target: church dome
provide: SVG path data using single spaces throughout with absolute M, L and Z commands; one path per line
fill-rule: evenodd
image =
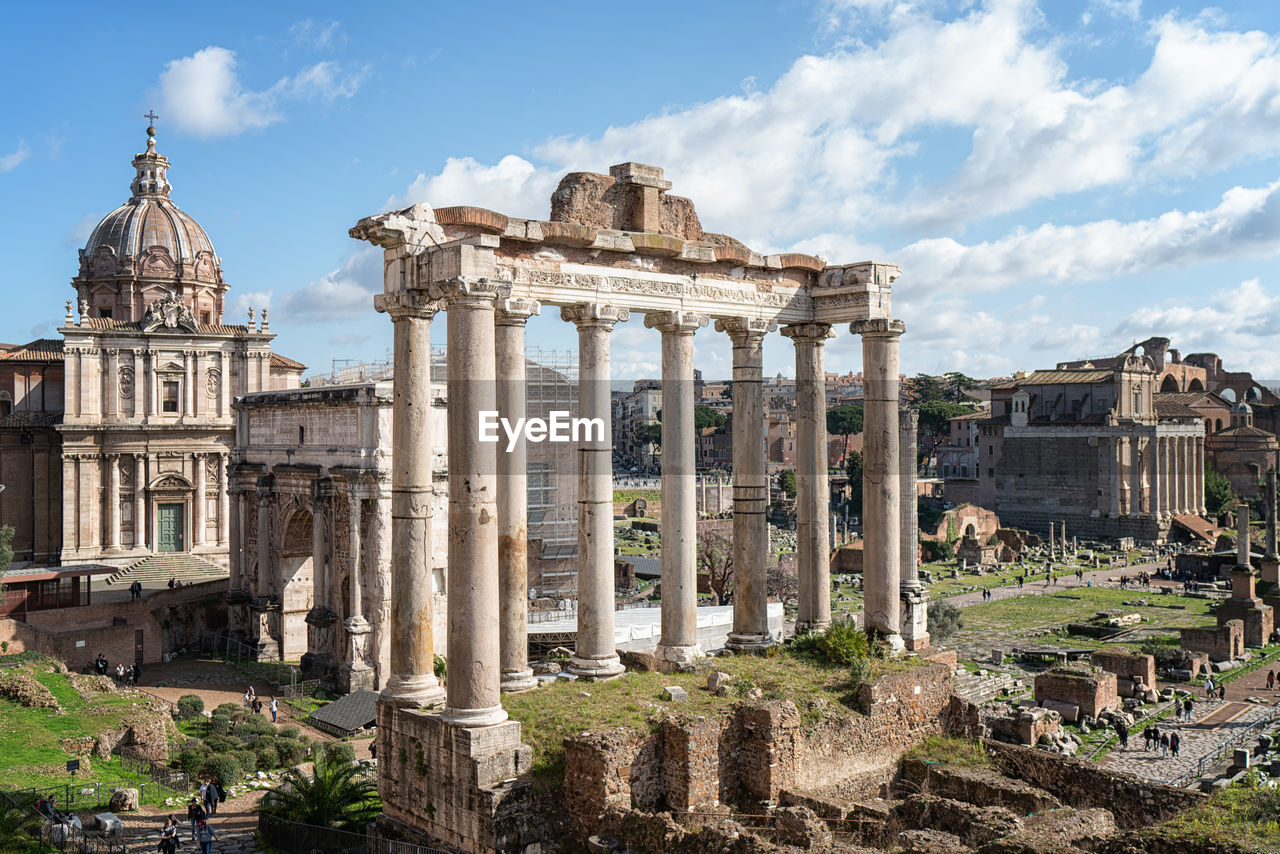
M 104 217 L 92 232 L 84 248 L 79 252 L 80 270 L 75 282 L 80 299 L 88 303 L 91 315 L 140 321 L 148 304 L 176 294 L 204 322 L 220 322 L 225 288 L 220 263 L 209 236 L 197 221 L 170 200 L 171 186 L 167 177 L 169 160 L 156 152 L 155 127 L 147 127 L 147 149 L 132 160 L 136 175 L 130 185 L 131 195 L 127 202 Z
M 1252 414 L 1252 409 L 1248 404 L 1243 401 L 1239 401 L 1231 407 L 1230 411 L 1235 414 Z

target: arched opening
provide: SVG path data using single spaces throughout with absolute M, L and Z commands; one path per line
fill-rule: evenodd
M 976 530 L 974 524 L 969 524 L 965 526 L 964 535 L 965 539 L 976 539 Z
M 1213 432 L 1213 425 L 1211 419 L 1205 418 L 1205 430 L 1206 434 Z
M 1260 389 L 1255 386 L 1248 388 L 1244 399 L 1249 402 L 1261 400 L 1262 395 Z
M 1234 389 L 1228 388 L 1223 388 L 1218 394 L 1230 403 L 1235 403 L 1237 400 L 1237 395 Z
M 1161 383 L 1160 391 L 1163 393 L 1175 393 L 1180 391 L 1178 381 L 1172 374 L 1168 374 L 1164 378 Z
M 1199 378 L 1194 378 L 1188 383 L 1187 390 L 1190 391 L 1204 391 L 1205 389 L 1204 385 Z
M 306 617 L 314 603 L 314 563 L 312 551 L 313 516 L 308 510 L 298 509 L 288 518 L 278 552 L 281 613 L 281 655 L 283 660 L 299 660 L 308 650 Z
M 1221 418 L 1216 419 L 1215 426 L 1215 432 L 1220 432 L 1223 428 L 1223 422 Z

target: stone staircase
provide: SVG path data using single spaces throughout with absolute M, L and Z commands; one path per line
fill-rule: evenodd
M 171 578 L 180 579 L 184 585 L 226 577 L 227 571 L 197 556 L 186 553 L 162 553 L 145 557 L 107 578 L 106 584 L 110 586 L 131 584 L 135 581 L 148 582 L 166 582 Z
M 981 671 L 976 673 L 963 669 L 957 669 L 954 683 L 955 693 L 963 699 L 979 705 L 1004 697 L 1008 692 L 1014 691 L 1016 678 L 1009 674 L 992 670 Z

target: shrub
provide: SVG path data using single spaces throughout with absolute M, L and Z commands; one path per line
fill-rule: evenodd
M 870 660 L 866 657 L 862 657 L 857 659 L 850 664 L 850 675 L 851 679 L 855 685 L 860 685 L 870 680 L 872 676 L 872 665 Z
M 307 747 L 295 738 L 282 738 L 276 740 L 276 748 L 281 766 L 294 766 L 303 762 L 307 755 Z
M 243 711 L 243 706 L 236 703 L 221 703 L 213 711 L 213 715 L 223 715 L 229 718 L 235 717 L 239 713 Z
M 355 762 L 355 753 L 354 746 L 347 742 L 341 741 L 326 742 L 319 747 L 319 753 L 325 763 L 335 763 L 345 766 Z
M 189 775 L 195 774 L 199 771 L 209 754 L 207 749 L 202 746 L 191 746 L 181 751 L 177 758 L 178 767 L 185 773 Z
M 206 749 L 212 753 L 224 753 L 234 751 L 240 747 L 240 741 L 224 735 L 212 735 L 204 739 L 204 745 Z
M 256 751 L 257 765 L 258 770 L 270 770 L 279 767 L 280 761 L 278 752 L 273 744 L 269 744 L 263 748 Z
M 200 775 L 202 779 L 212 777 L 226 787 L 240 780 L 244 772 L 238 757 L 232 753 L 215 753 L 208 756 L 200 768 Z
M 190 720 L 195 719 L 201 716 L 204 710 L 204 704 L 202 698 L 197 695 L 191 694 L 183 695 L 177 702 L 177 716 L 179 720 Z
M 868 653 L 868 642 L 866 633 L 851 621 L 838 621 L 831 624 L 821 636 L 817 645 L 819 651 L 825 660 L 834 665 L 848 666 L 861 659 L 865 659 Z
M 290 725 L 286 726 L 280 727 L 278 731 L 279 736 L 283 738 L 298 739 L 302 733 L 298 726 Z
M 950 637 L 963 626 L 960 610 L 954 605 L 944 600 L 939 600 L 928 604 L 928 620 L 927 625 L 929 634 L 934 641 L 942 641 Z
M 955 559 L 955 549 L 953 543 L 943 540 L 924 540 L 923 543 L 926 553 L 926 560 L 931 563 L 948 562 Z
M 258 758 L 255 752 L 246 748 L 241 748 L 232 752 L 238 762 L 244 773 L 250 773 L 256 769 Z
M 276 733 L 276 726 L 267 719 L 259 715 L 252 715 L 236 725 L 237 734 L 254 735 L 267 735 L 274 736 Z

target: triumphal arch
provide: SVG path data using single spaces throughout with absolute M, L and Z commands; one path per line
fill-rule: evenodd
M 922 600 L 912 558 L 901 573 L 898 348 L 904 324 L 891 316 L 890 292 L 900 267 L 878 262 L 835 265 L 805 254 L 761 255 L 729 236 L 703 232 L 692 201 L 670 194 L 661 168 L 624 162 L 608 174 L 570 173 L 554 192 L 549 220 L 524 220 L 476 207 L 412 208 L 362 219 L 349 233 L 384 249 L 384 289 L 374 306 L 391 317 L 394 333 L 390 675 L 379 704 L 379 781 L 388 825 L 474 851 L 522 850 L 534 843 L 515 806 L 530 754 L 501 704 L 501 692 L 531 687 L 526 648 L 525 448 L 480 441 L 481 413 L 524 414 L 524 327 L 529 316 L 553 309 L 578 332 L 580 417 L 610 422 L 610 338 L 615 326 L 636 314 L 662 339 L 662 618 L 656 657 L 664 667 L 687 668 L 702 654 L 697 637 L 695 534 L 694 332 L 713 323 L 733 344 L 734 625 L 728 646 L 748 652 L 768 646 L 765 573 L 767 546 L 762 350 L 765 334 L 778 328 L 794 347 L 797 382 L 799 626 L 819 629 L 830 622 L 828 467 L 826 458 L 824 344 L 844 327 L 861 336 L 865 375 L 864 514 L 865 624 L 898 650 L 926 645 Z M 623 670 L 614 646 L 612 439 L 607 428 L 578 443 L 579 514 L 578 629 L 570 671 L 583 678 L 611 678 Z M 439 312 L 447 313 L 447 396 L 448 522 L 447 627 L 432 625 L 431 547 L 430 324 Z M 433 675 L 433 632 L 447 630 L 447 689 Z

